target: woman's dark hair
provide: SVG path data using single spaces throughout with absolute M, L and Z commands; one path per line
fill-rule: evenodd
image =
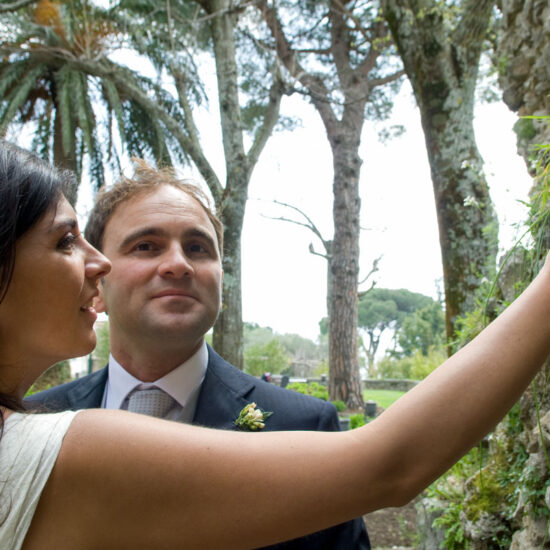
M 63 192 L 76 182 L 70 172 L 57 170 L 33 154 L 3 140 L 0 140 L 0 305 L 6 294 L 13 274 L 17 240 L 36 224 L 45 213 L 56 205 Z M 0 395 L 0 405 L 18 409 L 23 408 L 14 398 L 6 395 Z

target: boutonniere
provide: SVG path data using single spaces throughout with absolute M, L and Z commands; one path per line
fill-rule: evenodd
M 240 412 L 234 423 L 238 429 L 245 431 L 255 431 L 263 429 L 265 426 L 265 421 L 274 413 L 267 411 L 263 411 L 253 402 L 245 406 Z

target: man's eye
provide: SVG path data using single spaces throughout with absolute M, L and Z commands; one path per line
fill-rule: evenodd
M 153 250 L 154 247 L 153 247 L 152 243 L 148 242 L 141 242 L 143 243 L 138 243 L 134 248 L 134 250 L 139 251 L 148 251 Z
M 192 253 L 207 253 L 208 249 L 204 246 L 202 244 L 197 243 L 189 245 L 188 250 Z

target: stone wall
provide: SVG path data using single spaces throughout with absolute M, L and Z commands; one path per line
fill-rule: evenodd
M 500 39 L 496 50 L 496 64 L 499 69 L 499 83 L 503 91 L 503 99 L 510 109 L 520 116 L 531 115 L 550 115 L 550 3 L 546 0 L 500 0 L 502 18 Z M 518 152 L 527 160 L 534 144 L 550 143 L 550 129 L 547 121 L 519 120 L 515 128 L 518 138 Z
M 363 388 L 368 389 L 379 389 L 399 391 L 408 391 L 420 382 L 415 380 L 399 379 L 364 379 L 362 382 Z

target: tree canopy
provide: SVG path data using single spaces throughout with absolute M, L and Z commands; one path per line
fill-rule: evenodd
M 367 343 L 362 343 L 368 360 L 369 374 L 374 377 L 375 371 L 375 357 L 383 334 L 392 331 L 396 342 L 401 346 L 400 354 L 405 355 L 411 355 L 420 349 L 423 354 L 427 354 L 429 347 L 441 342 L 442 335 L 441 331 L 444 327 L 442 310 L 440 304 L 427 296 L 404 289 L 394 289 L 374 288 L 362 296 L 359 302 L 358 315 L 358 329 L 363 332 L 367 339 Z

